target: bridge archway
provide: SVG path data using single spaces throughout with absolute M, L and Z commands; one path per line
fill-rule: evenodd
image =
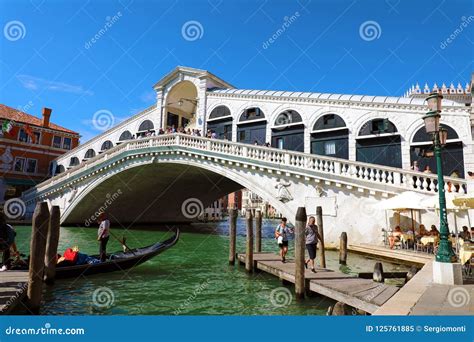
M 223 105 L 219 105 L 212 110 L 207 120 L 207 129 L 212 131 L 216 133 L 218 138 L 221 139 L 232 140 L 232 126 L 233 120 L 232 115 L 230 110 L 227 106 Z
M 80 163 L 79 158 L 74 156 L 70 158 L 69 167 L 73 167 L 79 165 Z
M 271 146 L 276 148 L 302 152 L 304 152 L 304 135 L 305 129 L 302 117 L 296 110 L 289 109 L 279 113 L 273 124 L 271 138 Z
M 118 172 L 98 179 L 90 184 L 75 198 L 65 211 L 62 219 L 63 225 L 84 225 L 87 220 L 92 221 L 91 217 L 102 207 L 107 211 L 112 222 L 119 222 L 123 225 L 128 225 L 137 222 L 141 224 L 153 224 L 157 222 L 166 222 L 170 223 L 195 221 L 196 217 L 191 213 L 186 211 L 186 205 L 193 203 L 201 203 L 204 209 L 219 198 L 243 188 L 247 188 L 267 201 L 280 212 L 291 219 L 294 214 L 285 204 L 275 199 L 273 195 L 266 190 L 264 186 L 259 186 L 243 175 L 223 167 L 217 169 L 211 166 L 191 161 L 176 160 L 169 162 L 135 164 Z
M 130 131 L 126 130 L 127 131 L 122 132 L 119 138 L 119 142 L 121 142 L 132 139 L 132 133 Z
M 113 146 L 113 145 L 112 141 L 108 140 L 107 140 L 103 142 L 101 146 L 101 152 L 103 152 L 107 150 L 112 148 Z
M 166 96 L 164 122 L 165 129 L 166 128 L 174 127 L 176 129 L 180 127 L 192 129 L 196 127 L 196 115 L 198 103 L 197 89 L 193 82 L 189 81 L 181 81 L 172 87 Z
M 376 118 L 365 122 L 359 131 L 356 140 L 356 159 L 357 161 L 381 165 L 393 167 L 402 168 L 401 141 L 401 137 L 396 127 L 393 122 L 385 118 Z
M 311 135 L 311 153 L 315 154 L 347 159 L 349 158 L 349 130 L 343 118 L 337 114 L 331 113 L 322 116 L 316 121 L 312 128 Z
M 243 143 L 254 144 L 255 142 L 259 145 L 262 145 L 266 143 L 266 130 L 267 120 L 264 113 L 262 109 L 258 107 L 251 107 L 247 108 L 240 114 L 237 125 L 237 141 Z
M 443 173 L 447 176 L 456 173 L 458 177 L 464 178 L 464 165 L 463 144 L 459 137 L 458 133 L 451 127 L 443 123 L 440 126 L 447 130 L 447 142 L 443 149 Z M 415 133 L 410 144 L 410 156 L 411 166 L 416 160 L 420 171 L 425 171 L 427 166 L 432 173 L 437 173 L 436 160 L 432 157 L 433 149 L 433 142 L 430 135 L 426 133 L 425 127 L 421 126 Z
M 96 156 L 96 152 L 92 149 L 88 149 L 85 154 L 84 156 L 84 160 L 86 160 L 92 158 Z

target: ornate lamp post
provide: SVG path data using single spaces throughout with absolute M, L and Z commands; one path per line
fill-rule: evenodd
M 432 93 L 427 97 L 426 101 L 430 110 L 423 118 L 425 124 L 426 132 L 431 135 L 434 143 L 434 153 L 436 160 L 437 167 L 438 187 L 440 218 L 440 240 L 436 257 L 436 261 L 446 263 L 451 263 L 456 261 L 456 257 L 449 239 L 449 232 L 447 218 L 444 179 L 442 168 L 442 147 L 446 144 L 447 136 L 447 131 L 440 127 L 441 108 L 441 104 L 443 96 L 437 93 Z

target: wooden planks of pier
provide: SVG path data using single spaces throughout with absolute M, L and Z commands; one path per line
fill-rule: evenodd
M 26 294 L 28 281 L 28 271 L 8 271 L 0 273 L 0 314 L 8 314 L 23 298 Z
M 305 274 L 306 288 L 321 295 L 346 304 L 369 313 L 373 313 L 377 310 L 400 289 L 395 286 L 378 283 L 368 279 L 363 279 L 350 275 L 322 268 L 317 268 L 317 273 L 313 273 L 309 270 L 305 270 Z M 295 283 L 295 264 L 292 260 L 282 263 L 278 255 L 271 253 L 254 253 L 253 257 L 254 263 L 254 268 L 276 276 L 283 280 L 291 283 Z M 245 254 L 238 254 L 237 257 L 240 263 L 245 263 Z
M 348 249 L 351 252 L 372 256 L 378 259 L 397 260 L 398 262 L 410 265 L 415 265 L 422 266 L 433 261 L 434 259 L 434 255 L 421 252 L 416 252 L 410 249 L 390 249 L 384 246 L 380 246 L 362 243 L 360 244 L 349 244 Z

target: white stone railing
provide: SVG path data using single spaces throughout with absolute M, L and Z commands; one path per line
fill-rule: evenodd
M 263 166 L 263 164 L 279 168 L 283 172 L 317 173 L 330 175 L 341 180 L 346 179 L 348 183 L 353 183 L 353 180 L 363 181 L 369 189 L 371 184 L 379 186 L 386 186 L 398 188 L 402 190 L 412 190 L 427 193 L 437 193 L 437 175 L 429 174 L 396 168 L 347 160 L 272 148 L 181 134 L 167 134 L 154 137 L 131 140 L 123 143 L 44 182 L 39 184 L 34 188 L 23 194 L 25 198 L 31 197 L 35 193 L 44 191 L 49 187 L 82 173 L 125 151 L 131 151 L 164 146 L 173 147 L 181 147 L 204 152 L 211 156 L 233 161 Z M 466 194 L 466 180 L 457 178 L 445 177 L 445 191 Z

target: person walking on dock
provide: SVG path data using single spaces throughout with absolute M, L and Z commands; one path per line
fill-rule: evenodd
M 4 213 L 0 211 L 0 249 L 3 253 L 2 263 L 2 267 L 0 268 L 0 272 L 6 271 L 10 269 L 11 265 L 11 249 L 13 249 L 15 257 L 19 257 L 19 253 L 15 243 L 15 239 L 16 233 L 12 226 L 6 223 L 6 218 Z
M 318 241 L 322 241 L 321 237 L 318 232 L 318 228 L 315 222 L 315 217 L 310 215 L 307 225 L 305 229 L 306 248 L 310 257 L 305 262 L 306 269 L 309 262 L 311 264 L 311 272 L 316 273 L 315 266 L 315 262 L 317 246 Z
M 286 255 L 288 251 L 288 236 L 291 232 L 291 230 L 287 225 L 287 219 L 283 216 L 280 223 L 277 227 L 275 231 L 275 237 L 277 240 L 280 250 L 281 261 L 284 263 L 286 262 Z
M 98 236 L 97 240 L 100 241 L 100 249 L 99 251 L 101 263 L 106 261 L 106 249 L 109 238 L 110 223 L 105 212 L 102 212 L 99 217 L 99 223 Z

